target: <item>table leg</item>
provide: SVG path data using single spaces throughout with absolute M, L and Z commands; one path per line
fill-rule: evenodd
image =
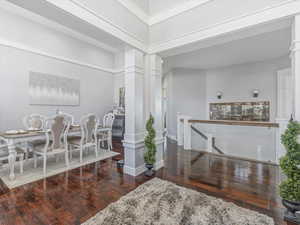
M 108 140 L 109 144 L 109 151 L 112 151 L 113 147 L 112 149 L 112 130 L 109 130 L 108 134 L 109 138 L 109 142 Z
M 16 179 L 15 178 L 14 170 L 16 158 L 16 147 L 13 141 L 14 140 L 9 140 L 8 143 L 9 155 L 8 159 L 9 165 L 9 172 L 10 170 L 9 178 L 12 180 Z

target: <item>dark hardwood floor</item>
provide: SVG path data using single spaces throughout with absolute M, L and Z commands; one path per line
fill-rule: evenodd
M 123 174 L 121 169 L 117 169 L 115 160 L 106 160 L 105 162 L 95 163 L 64 173 L 10 190 L 0 181 L 0 225 L 78 225 L 87 220 L 99 211 L 118 199 L 149 179 L 142 175 L 136 178 Z M 272 216 L 278 225 L 287 224 L 282 221 L 283 209 L 277 194 L 276 187 L 279 180 L 279 172 L 278 167 L 271 165 L 245 161 L 191 151 L 184 151 L 180 149 L 173 143 L 169 142 L 165 157 L 165 168 L 158 171 L 156 176 L 199 191 L 233 202 L 241 206 Z M 122 145 L 114 142 L 114 147 L 117 151 L 122 152 Z

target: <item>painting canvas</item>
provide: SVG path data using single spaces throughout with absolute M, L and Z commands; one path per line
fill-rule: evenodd
M 119 87 L 119 107 L 125 108 L 125 87 L 121 87 L 120 89 Z
M 221 103 L 210 103 L 210 119 L 213 120 L 226 120 L 249 121 L 269 121 L 270 119 L 270 102 L 268 101 L 262 101 L 258 102 L 243 102 Z
M 70 106 L 76 106 L 80 104 L 80 82 L 79 80 L 62 77 L 53 75 L 34 72 L 30 72 L 29 77 L 29 87 L 30 105 L 47 105 Z

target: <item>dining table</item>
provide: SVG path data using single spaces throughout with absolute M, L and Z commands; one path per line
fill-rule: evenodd
M 15 179 L 15 175 L 14 170 L 16 159 L 16 148 L 18 144 L 37 140 L 46 139 L 46 132 L 48 131 L 40 130 L 27 130 L 23 131 L 23 130 L 17 133 L 10 133 L 4 132 L 0 133 L 0 136 L 7 142 L 9 153 L 8 160 L 10 175 L 9 173 L 9 177 L 12 181 L 13 180 Z M 68 133 L 69 136 L 77 136 L 81 134 L 81 130 L 80 126 L 74 125 L 70 127 L 70 129 Z M 111 140 L 112 134 L 112 129 L 109 127 L 105 127 L 99 126 L 97 132 L 100 133 L 104 132 L 108 134 L 109 138 L 109 140 Z

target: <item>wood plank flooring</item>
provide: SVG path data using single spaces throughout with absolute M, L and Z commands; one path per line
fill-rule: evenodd
M 29 184 L 10 190 L 0 181 L 0 225 L 78 225 L 87 220 L 99 211 L 145 182 L 149 179 L 142 175 L 135 178 L 124 174 L 121 169 L 117 169 L 115 160 L 107 160 L 103 162 L 98 162 Z M 239 160 L 192 151 L 184 151 L 180 149 L 173 143 L 169 142 L 165 155 L 165 168 L 160 170 L 156 173 L 157 177 L 174 182 L 180 185 L 200 191 L 235 203 L 241 206 L 264 213 L 274 218 L 277 225 L 285 225 L 282 219 L 283 211 L 276 189 L 280 176 L 277 166 Z M 122 152 L 122 144 L 114 143 L 115 151 Z

